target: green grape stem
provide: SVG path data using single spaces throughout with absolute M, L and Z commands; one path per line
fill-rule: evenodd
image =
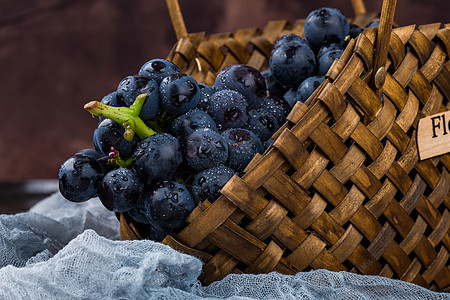
M 119 155 L 118 151 L 113 157 L 108 160 L 109 163 L 113 165 L 116 165 L 122 168 L 126 168 L 131 169 L 132 165 L 132 159 L 130 158 L 126 159 L 122 159 Z
M 138 138 L 144 139 L 157 133 L 146 125 L 139 116 L 141 110 L 147 96 L 147 94 L 141 94 L 137 96 L 135 102 L 129 107 L 115 107 L 104 104 L 98 101 L 92 101 L 84 105 L 84 109 L 85 109 L 94 115 L 103 117 L 108 118 L 117 122 L 123 125 L 127 130 L 127 140 L 131 135 L 130 130 L 136 133 L 140 137 Z

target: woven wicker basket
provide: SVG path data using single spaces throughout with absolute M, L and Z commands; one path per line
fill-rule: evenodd
M 265 273 L 273 271 L 288 274 L 322 268 L 334 271 L 348 271 L 368 275 L 380 275 L 415 283 L 433 290 L 446 290 L 450 285 L 450 212 L 450 154 L 419 161 L 416 139 L 417 120 L 425 116 L 449 110 L 450 84 L 450 26 L 440 23 L 391 29 L 389 18 L 393 18 L 394 1 L 384 1 L 380 27 L 367 29 L 355 40 L 350 41 L 341 58 L 335 61 L 327 74 L 326 79 L 306 103 L 297 103 L 278 132 L 272 145 L 264 154 L 255 156 L 241 177 L 235 176 L 223 187 L 220 198 L 212 204 L 207 201 L 199 204 L 187 219 L 188 225 L 176 236 L 167 236 L 163 242 L 180 251 L 197 256 L 204 261 L 202 283 L 208 284 L 231 273 Z M 291 32 L 303 35 L 303 19 L 292 24 L 286 21 L 270 21 L 264 29 L 242 29 L 234 33 L 208 35 L 204 33 L 187 34 L 185 28 L 175 25 L 179 39 L 167 58 L 200 82 L 213 83 L 216 75 L 223 67 L 242 62 L 263 71 L 266 66 L 273 42 L 283 34 Z M 122 239 L 142 239 L 144 229 L 126 214 L 120 214 Z M 366 14 L 359 1 L 353 1 L 356 13 L 355 24 L 364 25 L 373 20 L 377 14 Z M 380 101 L 380 93 L 384 93 L 384 101 Z

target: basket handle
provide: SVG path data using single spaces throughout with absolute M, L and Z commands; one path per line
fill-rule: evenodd
M 178 1 L 179 0 L 166 0 L 166 4 L 168 8 L 169 13 L 175 33 L 178 40 L 187 37 L 188 33 L 185 24 Z
M 351 0 L 351 3 L 353 7 L 354 12 L 356 16 L 366 14 L 366 9 L 363 0 Z
M 384 83 L 386 74 L 385 66 L 387 58 L 389 47 L 392 28 L 395 11 L 397 0 L 383 0 L 379 26 L 377 35 L 376 48 L 374 60 L 374 68 L 375 74 L 373 77 L 373 82 L 376 89 L 379 90 L 381 89 Z

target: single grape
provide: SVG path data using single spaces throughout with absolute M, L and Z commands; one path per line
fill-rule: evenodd
M 172 134 L 179 140 L 181 144 L 184 144 L 188 136 L 196 130 L 200 128 L 209 128 L 217 131 L 216 123 L 210 115 L 204 111 L 199 109 L 195 108 L 182 115 L 175 119 L 172 125 L 171 130 Z
M 228 155 L 228 147 L 222 136 L 216 131 L 206 128 L 201 128 L 193 132 L 187 139 L 185 149 L 185 154 L 187 162 L 191 167 L 197 171 L 199 171 L 223 164 L 227 161 Z
M 312 47 L 318 49 L 323 45 L 334 43 L 343 44 L 346 36 L 349 34 L 349 23 L 343 14 L 338 10 L 334 8 L 323 8 L 312 11 L 305 20 L 304 28 L 305 36 Z
M 305 38 L 293 33 L 288 33 L 290 34 L 286 34 L 280 37 L 274 42 L 273 47 L 274 48 L 276 48 L 286 43 L 291 42 L 297 42 L 307 44 L 307 40 Z
M 197 82 L 189 75 L 181 73 L 174 73 L 163 79 L 160 85 L 160 96 L 162 108 L 172 115 L 179 115 L 185 113 L 198 105 L 200 98 L 200 91 Z
M 141 110 L 139 117 L 144 121 L 150 120 L 157 114 L 159 107 L 159 98 L 158 83 L 154 80 L 148 77 L 140 75 L 134 76 L 128 76 L 122 80 L 119 84 L 117 91 L 117 96 L 126 106 L 130 107 L 135 101 L 137 96 L 146 92 L 147 96 Z
M 150 212 L 148 205 L 149 205 L 150 197 L 152 190 L 150 187 L 144 187 L 144 190 L 134 206 L 126 212 L 131 216 L 133 220 L 137 222 L 146 225 L 140 227 L 140 233 L 144 235 L 146 239 L 149 239 L 154 241 L 161 242 L 168 234 L 168 232 L 164 230 L 153 221 Z
M 286 118 L 289 113 L 291 109 L 291 107 L 289 103 L 283 98 L 278 98 L 274 96 L 267 96 L 263 98 L 263 103 L 260 109 L 264 109 L 270 111 L 276 118 L 278 123 L 280 124 L 284 124 L 286 120 Z
M 178 231 L 185 226 L 185 220 L 195 207 L 195 205 L 191 195 L 184 185 L 174 181 L 162 181 L 155 185 L 151 193 L 147 194 L 146 207 L 151 217 L 150 221 L 158 230 L 159 228 L 169 233 L 173 233 Z
M 108 155 L 113 147 L 116 151 L 119 151 L 119 155 L 123 158 L 126 157 L 130 157 L 133 153 L 136 147 L 139 140 L 137 135 L 134 136 L 133 140 L 129 142 L 125 140 L 124 135 L 125 130 L 122 125 L 110 119 L 105 119 L 98 124 L 94 132 L 93 136 L 93 140 L 94 146 L 96 150 L 104 155 Z
M 279 45 L 280 46 L 272 50 L 269 62 L 270 69 L 274 78 L 283 85 L 293 88 L 297 88 L 300 83 L 306 78 L 311 76 L 315 70 L 316 66 L 316 62 L 314 53 L 306 43 L 301 43 L 293 41 Z
M 113 166 L 109 164 L 108 163 L 109 156 L 106 156 L 98 152 L 97 150 L 93 149 L 83 149 L 74 154 L 77 155 L 86 156 L 91 158 L 97 161 L 103 172 L 104 175 L 113 169 Z
M 59 182 L 59 189 L 62 195 L 68 200 L 75 202 L 81 202 L 86 201 L 97 195 L 99 182 L 101 181 L 103 174 L 102 170 L 96 160 L 85 155 L 74 155 L 65 161 L 60 167 L 58 176 Z
M 144 224 L 150 224 L 149 220 L 147 216 L 147 211 L 145 208 L 145 196 L 142 196 L 147 193 L 141 193 L 140 197 L 138 199 L 133 207 L 129 210 L 127 212 L 133 219 L 135 221 Z
M 244 169 L 257 153 L 263 154 L 264 149 L 263 144 L 258 136 L 252 132 L 248 130 L 240 128 L 232 128 L 221 133 L 224 139 L 228 146 L 229 152 L 229 156 L 227 164 L 230 168 L 239 172 L 243 171 Z
M 313 76 L 304 80 L 300 85 L 297 90 L 296 95 L 296 100 L 304 103 L 320 85 L 324 80 L 324 76 Z
M 349 34 L 352 39 L 358 38 L 356 37 L 363 32 L 364 28 L 359 27 L 359 26 L 352 23 L 352 24 L 349 25 Z
M 124 212 L 130 210 L 136 203 L 142 191 L 143 186 L 136 174 L 130 170 L 125 168 L 118 168 L 107 173 L 102 180 L 98 189 L 98 196 L 102 203 L 108 210 L 116 212 Z
M 286 91 L 286 92 L 283 96 L 283 98 L 289 105 L 292 108 L 295 104 L 297 102 L 296 95 L 297 88 L 291 88 Z
M 192 194 L 194 199 L 196 203 L 206 200 L 212 203 L 220 196 L 220 190 L 231 178 L 236 172 L 230 168 L 223 165 L 218 166 L 204 170 L 198 173 L 195 177 L 192 184 Z
M 96 150 L 94 149 L 83 149 L 79 151 L 74 155 L 76 155 L 87 156 L 96 160 L 101 158 L 104 156 Z
M 249 112 L 249 121 L 245 128 L 250 130 L 258 136 L 263 143 L 268 139 L 277 131 L 279 127 L 279 123 L 277 121 L 276 117 L 268 111 L 264 109 L 257 109 Z
M 160 82 L 161 84 L 162 79 L 174 73 L 181 73 L 180 69 L 172 62 L 164 59 L 151 59 L 143 65 L 139 71 L 139 75 L 143 75 L 151 78 L 155 80 L 159 86 Z
M 344 50 L 342 46 L 341 45 L 336 43 L 332 43 L 332 44 L 323 45 L 319 50 L 317 54 L 317 59 L 319 60 L 322 55 L 330 51 L 335 50 Z
M 267 89 L 267 93 L 271 96 L 274 96 L 279 98 L 283 98 L 284 95 L 288 89 L 288 88 L 282 85 L 282 84 L 275 80 L 270 69 L 269 69 L 262 72 L 261 73 L 263 76 L 265 80 Z
M 208 108 L 208 114 L 215 120 L 217 124 L 222 130 L 233 127 L 240 127 L 244 125 L 248 120 L 247 109 L 248 104 L 246 99 L 238 92 L 233 90 L 225 89 L 216 92 L 211 96 L 209 101 Z
M 143 140 L 137 147 L 132 156 L 132 166 L 136 173 L 144 184 L 150 184 L 155 181 L 162 180 L 170 180 L 173 176 L 177 168 L 183 160 L 180 144 L 178 139 L 167 133 L 158 133 Z
M 273 138 L 269 138 L 264 144 L 264 149 L 270 148 L 269 147 L 274 141 L 274 139 Z
M 343 52 L 343 50 L 332 50 L 323 54 L 320 58 L 318 64 L 318 76 L 324 76 L 328 71 L 335 59 L 336 59 L 340 58 Z
M 149 223 L 147 227 L 148 231 L 147 235 L 148 239 L 158 242 L 162 242 L 164 239 L 170 232 L 164 230 L 158 227 L 153 223 Z
M 234 90 L 240 93 L 247 101 L 249 109 L 256 108 L 260 106 L 261 97 L 265 96 L 267 90 L 264 78 L 259 71 L 254 68 L 253 67 L 241 64 L 236 64 L 224 68 L 220 71 L 216 78 L 214 85 L 218 90 L 223 89 L 227 89 Z
M 198 84 L 200 91 L 200 98 L 199 102 L 196 107 L 196 108 L 200 109 L 204 111 L 207 111 L 209 99 L 214 92 L 214 88 L 204 83 L 198 83 Z

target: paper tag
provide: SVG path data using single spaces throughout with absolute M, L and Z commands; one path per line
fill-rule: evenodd
M 423 118 L 419 120 L 417 135 L 417 139 L 418 151 L 420 159 L 421 160 L 440 155 L 450 152 L 450 111 L 445 112 L 441 112 L 434 115 Z

